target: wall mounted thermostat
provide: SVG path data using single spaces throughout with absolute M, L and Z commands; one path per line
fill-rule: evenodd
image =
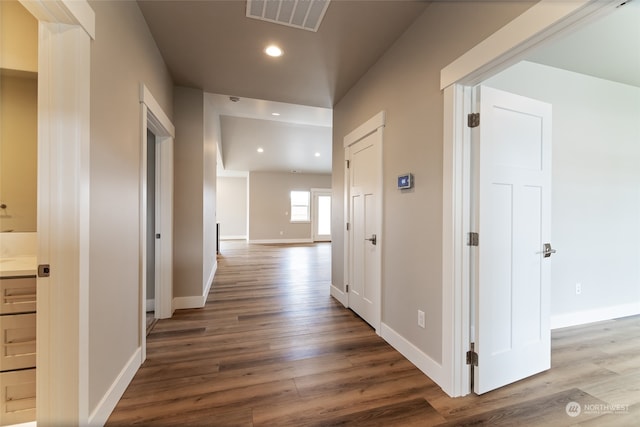
M 406 174 L 400 175 L 398 177 L 397 183 L 398 189 L 409 189 L 413 187 L 413 176 L 410 172 Z

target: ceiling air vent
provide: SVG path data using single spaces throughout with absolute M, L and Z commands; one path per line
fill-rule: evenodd
M 246 16 L 252 18 L 292 27 L 316 32 L 320 25 L 331 0 L 248 0 Z

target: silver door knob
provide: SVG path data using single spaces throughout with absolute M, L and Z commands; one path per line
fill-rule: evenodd
M 372 238 L 367 238 L 364 240 L 369 241 L 374 245 L 377 245 L 377 238 L 376 234 L 374 234 L 370 237 Z
M 542 253 L 544 258 L 549 258 L 552 254 L 556 253 L 556 250 L 552 248 L 550 243 L 545 243 L 543 246 L 543 251 L 540 253 Z

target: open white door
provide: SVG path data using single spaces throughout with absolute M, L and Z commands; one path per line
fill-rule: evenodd
M 474 282 L 475 315 L 473 329 L 478 365 L 474 370 L 474 392 L 481 394 L 540 372 L 550 368 L 550 341 L 549 306 L 550 266 L 548 258 L 552 251 L 550 247 L 551 194 L 551 105 L 482 86 L 478 91 L 480 110 L 480 125 L 472 130 L 476 212 L 474 220 L 479 234 Z
M 349 173 L 349 221 L 350 225 L 349 236 L 349 273 L 348 277 L 349 291 L 349 307 L 378 331 L 380 326 L 381 294 L 381 198 L 382 188 L 381 184 L 382 168 L 381 152 L 382 138 L 381 126 L 348 147 Z

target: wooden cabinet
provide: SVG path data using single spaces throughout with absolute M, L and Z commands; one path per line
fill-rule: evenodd
M 22 423 L 35 420 L 36 394 L 36 277 L 12 277 L 10 278 L 0 278 L 0 426 Z
M 23 370 L 0 372 L 0 425 L 8 425 L 34 421 L 36 415 L 35 411 L 36 405 L 36 368 Z

